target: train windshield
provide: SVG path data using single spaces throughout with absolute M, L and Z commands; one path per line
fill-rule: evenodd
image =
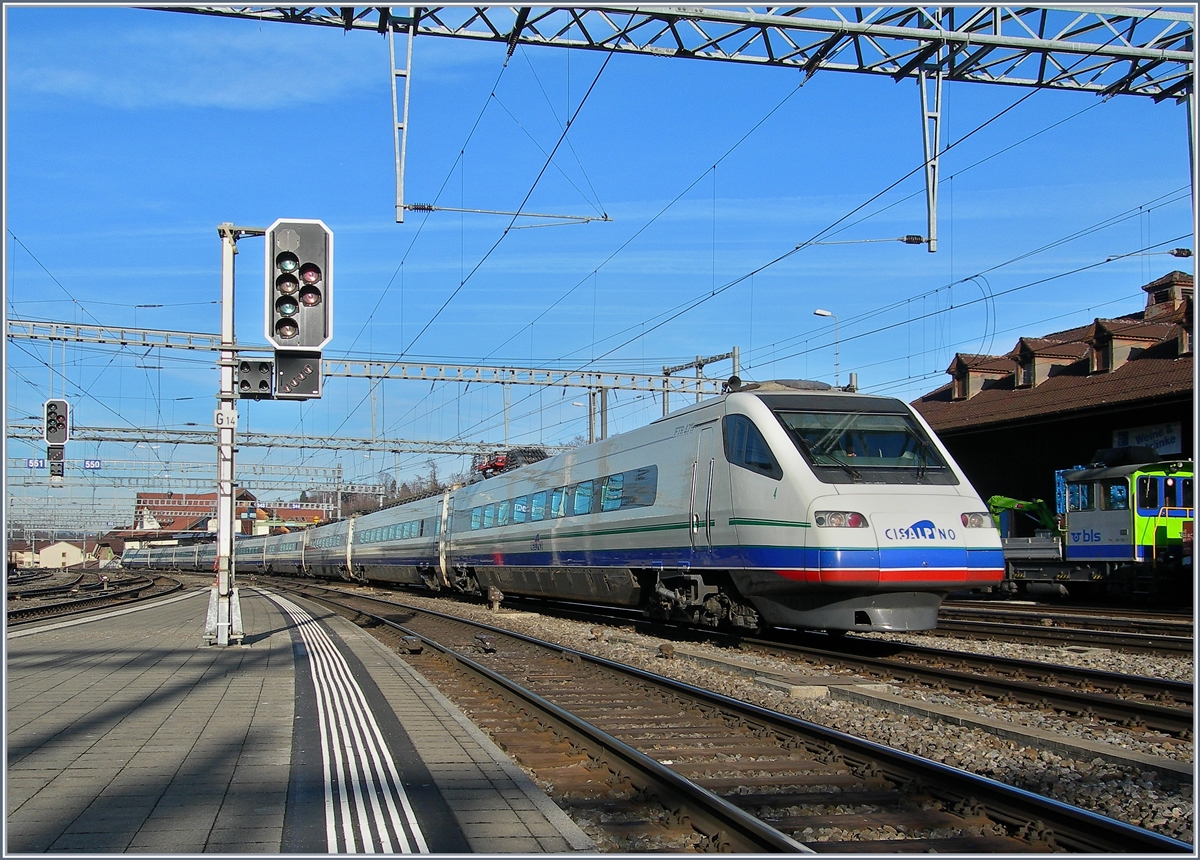
M 958 480 L 920 425 L 909 415 L 902 413 L 862 412 L 802 412 L 777 409 L 775 413 L 798 449 L 821 481 L 833 483 L 957 484 Z

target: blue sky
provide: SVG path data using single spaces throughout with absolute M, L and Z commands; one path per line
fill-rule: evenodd
M 916 83 L 824 72 L 800 87 L 796 71 L 674 60 L 519 47 L 504 69 L 504 46 L 423 37 L 415 44 L 405 200 L 484 209 L 529 211 L 612 217 L 612 222 L 504 231 L 508 217 L 412 212 L 396 225 L 387 42 L 374 34 L 117 8 L 6 7 L 6 312 L 8 317 L 213 332 L 219 329 L 219 222 L 262 227 L 280 217 L 321 218 L 336 232 L 336 321 L 328 357 L 424 359 L 651 372 L 739 345 L 746 378 L 833 378 L 833 326 L 811 312 L 820 306 L 838 314 L 840 379 L 856 371 L 863 389 L 911 399 L 940 385 L 954 352 L 1005 352 L 1021 337 L 1140 309 L 1142 284 L 1192 261 L 1142 255 L 1066 274 L 1142 248 L 1193 247 L 1186 114 L 1181 104 L 994 86 L 948 84 L 944 97 L 944 142 L 951 143 L 1024 100 L 943 156 L 938 253 L 884 239 L 926 232 L 923 179 L 920 170 L 851 218 L 817 244 L 767 266 L 919 167 L 923 159 Z M 81 426 L 210 426 L 217 376 L 208 356 L 67 347 L 65 352 L 9 342 L 6 375 L 7 421 L 38 414 L 51 382 L 71 400 Z M 388 381 L 376 400 L 374 434 L 394 438 L 503 440 L 502 396 L 497 387 L 455 388 Z M 319 402 L 241 404 L 243 427 L 270 432 L 372 436 L 372 408 L 365 381 L 332 379 Z M 514 390 L 508 432 L 513 441 L 559 443 L 587 432 L 584 392 Z M 245 239 L 238 258 L 238 341 L 262 345 L 262 239 Z M 306 463 L 343 466 L 348 477 L 368 479 L 381 470 L 420 471 L 428 458 L 314 452 Z M 67 456 L 210 461 L 208 449 L 158 452 L 77 442 Z M 611 430 L 630 430 L 661 415 L 661 403 L 628 391 L 612 403 Z M 552 164 L 535 180 L 589 86 L 590 93 Z M 726 286 L 716 297 L 662 325 L 672 309 Z M 9 441 L 8 457 L 35 456 L 35 447 Z M 243 448 L 243 462 L 286 457 Z

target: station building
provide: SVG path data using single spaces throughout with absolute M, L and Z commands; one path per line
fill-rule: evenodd
M 1140 311 L 1049 334 L 1020 337 L 1010 351 L 1002 355 L 957 354 L 946 371 L 952 380 L 912 403 L 939 435 L 983 499 L 999 494 L 1021 499 L 1042 499 L 1053 504 L 1056 471 L 1090 463 L 1098 450 L 1135 446 L 1154 447 L 1161 458 L 1191 459 L 1194 446 L 1193 276 L 1176 270 L 1142 287 L 1146 294 L 1146 306 Z

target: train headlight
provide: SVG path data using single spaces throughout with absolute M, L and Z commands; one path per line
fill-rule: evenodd
M 869 524 L 864 516 L 856 512 L 832 511 L 819 511 L 815 513 L 814 522 L 819 527 L 858 528 L 866 528 Z
M 989 528 L 994 527 L 994 523 L 990 514 L 983 512 L 962 513 L 960 518 L 963 526 L 967 528 Z

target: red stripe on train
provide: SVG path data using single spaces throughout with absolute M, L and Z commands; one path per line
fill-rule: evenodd
M 860 583 L 867 585 L 883 585 L 896 583 L 946 585 L 986 584 L 1002 582 L 1005 569 L 972 568 L 968 569 L 958 568 L 939 569 L 931 568 L 903 569 L 853 568 L 833 569 L 796 569 L 775 571 L 781 576 L 790 580 L 814 584 L 830 584 L 849 585 Z

